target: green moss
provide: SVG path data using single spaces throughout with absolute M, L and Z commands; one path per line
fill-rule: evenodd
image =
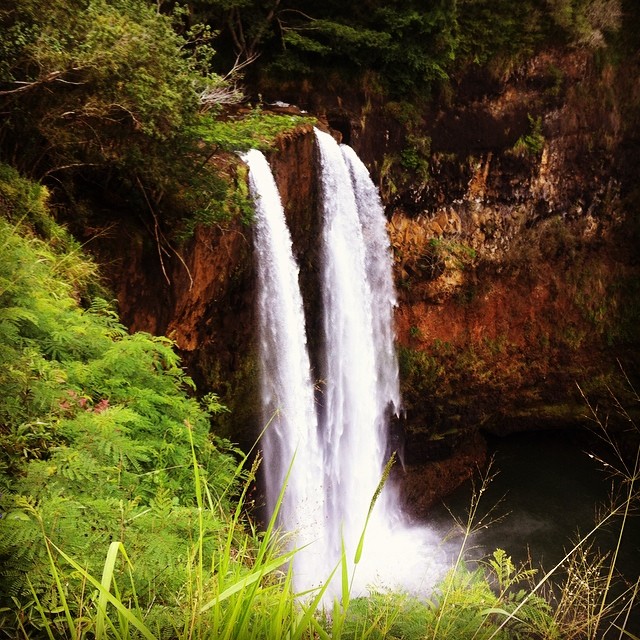
M 448 269 L 463 270 L 472 265 L 477 255 L 476 250 L 464 243 L 444 238 L 430 238 L 429 245 L 435 255 L 439 257 Z
M 213 117 L 203 117 L 194 129 L 195 133 L 206 143 L 213 146 L 217 151 L 235 152 L 248 150 L 252 148 L 263 150 L 272 148 L 278 136 L 302 126 L 308 126 L 316 123 L 316 119 L 311 117 L 292 115 L 283 115 L 267 113 L 258 108 L 242 116 L 223 119 L 217 119 Z
M 408 408 L 421 404 L 424 398 L 434 394 L 445 372 L 442 362 L 436 357 L 423 350 L 419 350 L 408 347 L 401 346 L 398 351 L 399 368 L 403 399 Z
M 519 156 L 528 155 L 537 156 L 542 152 L 545 143 L 545 139 L 542 133 L 542 117 L 535 118 L 528 113 L 529 126 L 529 130 L 518 139 L 514 145 L 511 151 L 514 155 Z

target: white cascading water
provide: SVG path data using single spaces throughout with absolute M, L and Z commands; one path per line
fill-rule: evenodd
M 264 442 L 264 466 L 267 471 L 267 504 L 272 510 L 295 452 L 279 517 L 280 526 L 291 534 L 296 547 L 307 545 L 294 559 L 294 587 L 301 593 L 324 582 L 340 561 L 343 545 L 353 578 L 353 596 L 363 595 L 370 586 L 404 589 L 417 593 L 430 589 L 441 570 L 434 533 L 425 528 L 407 526 L 398 508 L 390 481 L 377 500 L 367 527 L 362 558 L 356 568 L 353 561 L 371 502 L 386 464 L 388 419 L 400 406 L 397 360 L 394 347 L 393 314 L 395 295 L 392 278 L 392 259 L 381 201 L 365 167 L 350 147 L 337 144 L 331 135 L 315 130 L 320 160 L 322 211 L 322 287 L 324 346 L 321 405 L 315 412 L 297 268 L 277 189 L 265 158 L 254 150 L 243 156 L 250 169 L 250 186 L 256 202 L 255 240 L 259 281 L 258 307 L 263 379 L 264 422 L 271 420 Z M 327 587 L 326 604 L 340 594 L 339 579 Z
M 320 564 L 320 546 L 317 539 L 322 529 L 321 521 L 323 505 L 322 476 L 322 459 L 317 431 L 317 422 L 306 337 L 303 307 L 298 280 L 299 270 L 292 253 L 292 244 L 279 194 L 268 162 L 260 151 L 252 150 L 242 156 L 249 167 L 249 184 L 256 210 L 254 229 L 258 280 L 257 309 L 260 345 L 263 419 L 267 426 L 262 443 L 263 448 L 267 504 L 270 515 L 274 509 L 288 473 L 289 477 L 279 513 L 278 524 L 282 530 L 292 534 L 292 543 L 299 547 L 312 543 L 305 551 L 294 558 L 294 572 L 296 588 L 303 589 L 313 585 L 325 569 Z
M 347 559 L 352 562 L 366 519 L 370 503 L 380 480 L 386 460 L 389 416 L 400 409 L 399 376 L 394 344 L 393 315 L 396 300 L 392 277 L 392 257 L 382 202 L 365 166 L 350 147 L 338 144 L 329 134 L 315 130 L 320 159 L 323 224 L 323 291 L 325 346 L 325 404 L 320 423 L 325 462 L 326 521 L 330 523 L 328 557 L 335 563 L 340 555 L 340 543 L 344 541 Z M 354 573 L 353 596 L 363 594 L 373 585 L 422 593 L 432 587 L 441 570 L 437 537 L 426 528 L 409 526 L 400 511 L 393 486 L 389 480 L 378 499 L 365 533 L 364 554 Z M 339 595 L 334 586 L 329 595 Z
M 366 249 L 351 177 L 340 149 L 331 136 L 317 130 L 316 134 L 321 158 L 321 188 L 323 223 L 322 245 L 323 327 L 324 332 L 323 401 L 320 423 L 325 462 L 325 511 L 327 522 L 336 524 L 328 533 L 328 557 L 339 559 L 343 540 L 349 557 L 353 555 L 364 523 L 368 505 L 380 480 L 383 457 L 386 449 L 385 434 L 379 429 L 375 346 L 373 333 L 372 292 L 366 273 Z

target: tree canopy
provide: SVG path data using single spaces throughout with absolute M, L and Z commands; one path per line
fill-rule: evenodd
M 226 119 L 226 127 L 215 121 L 222 107 L 243 98 L 232 78 L 226 79 L 212 70 L 212 27 L 202 24 L 183 25 L 184 8 L 164 14 L 149 0 L 51 0 L 44 9 L 39 0 L 8 0 L 0 9 L 0 27 L 5 35 L 0 44 L 0 158 L 31 178 L 44 181 L 65 204 L 70 218 L 82 216 L 82 198 L 114 202 L 119 205 L 173 224 L 180 233 L 193 227 L 192 222 L 181 223 L 181 216 L 214 221 L 228 217 L 227 194 L 230 188 L 229 178 L 207 161 L 213 154 L 261 146 L 266 132 L 295 125 L 291 118 L 281 118 L 278 127 L 272 121 L 262 128 L 262 119 L 252 119 L 253 127 L 243 135 L 237 135 L 235 119 Z
M 365 0 L 356 4 L 329 0 L 321 3 L 305 0 L 185 0 L 184 5 L 193 19 L 210 24 L 218 35 L 219 51 L 218 61 L 227 67 L 234 62 L 255 61 L 262 74 L 278 78 L 321 77 L 329 71 L 355 75 L 365 71 L 377 73 L 386 93 L 394 97 L 423 96 L 438 82 L 470 64 L 484 64 L 495 58 L 517 60 L 529 55 L 542 44 L 550 42 L 583 46 L 603 45 L 605 36 L 619 25 L 621 14 L 620 0 L 552 0 L 542 3 L 536 0 L 455 0 L 404 1 Z
M 414 0 L 390 3 L 374 0 L 353 4 L 331 1 L 319 3 L 308 0 L 272 0 L 266 3 L 252 0 L 193 0 L 187 2 L 189 14 L 212 24 L 220 35 L 220 60 L 229 65 L 231 50 L 236 61 L 244 62 L 258 59 L 257 65 L 266 73 L 281 77 L 288 74 L 302 75 L 325 72 L 328 68 L 350 72 L 375 71 L 389 81 L 388 89 L 402 93 L 417 87 L 423 89 L 436 79 L 443 77 L 455 54 L 456 41 L 456 4 L 442 0 L 432 0 L 427 7 Z
M 461 65 L 484 63 L 497 56 L 512 58 L 530 53 L 547 37 L 595 45 L 620 21 L 620 0 L 555 0 L 542 4 L 535 1 L 444 0 L 389 2 L 369 0 L 354 4 L 331 0 L 321 3 L 305 0 L 52 0 L 44 6 L 37 0 L 6 0 L 0 10 L 0 134 L 1 157 L 26 175 L 60 185 L 72 194 L 79 178 L 128 193 L 136 192 L 140 203 L 167 210 L 224 199 L 225 187 L 213 177 L 206 160 L 231 137 L 219 128 L 222 144 L 203 144 L 202 132 L 224 105 L 242 100 L 236 84 L 243 70 L 273 78 L 321 78 L 329 71 L 351 78 L 373 73 L 387 96 L 427 96 L 434 84 L 447 79 Z

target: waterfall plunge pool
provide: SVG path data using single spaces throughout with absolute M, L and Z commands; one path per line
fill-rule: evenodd
M 599 514 L 604 514 L 610 502 L 612 486 L 611 467 L 605 467 L 593 454 L 595 447 L 583 432 L 554 430 L 519 433 L 504 437 L 488 436 L 489 453 L 493 460 L 491 470 L 494 476 L 482 494 L 478 514 L 482 516 L 495 507 L 485 526 L 474 532 L 468 544 L 469 552 L 466 557 L 472 565 L 498 548 L 504 549 L 517 565 L 530 559 L 534 568 L 551 570 L 573 546 L 579 535 L 584 536 L 592 530 Z M 443 538 L 452 530 L 452 515 L 465 522 L 473 491 L 473 484 L 468 481 L 429 513 L 428 522 Z M 626 522 L 616 566 L 623 578 L 633 584 L 640 575 L 640 520 L 637 513 Z M 621 518 L 615 517 L 593 536 L 594 547 L 605 553 L 615 550 L 620 530 Z M 627 630 L 640 633 L 640 616 L 637 612 Z M 459 547 L 459 545 L 447 546 L 451 555 L 456 554 Z M 477 477 L 474 486 L 479 489 Z M 541 577 L 544 571 L 539 571 L 537 577 Z

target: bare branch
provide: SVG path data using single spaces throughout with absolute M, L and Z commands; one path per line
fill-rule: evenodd
M 43 177 L 49 176 L 53 173 L 69 169 L 81 167 L 86 167 L 99 166 L 98 163 L 73 163 L 64 165 L 52 168 L 43 174 Z
M 190 281 L 189 291 L 193 286 L 193 277 L 185 261 L 175 248 L 171 246 L 165 235 L 161 231 L 157 217 L 145 190 L 138 176 L 136 176 L 136 180 L 139 187 L 142 192 L 150 212 L 154 220 L 154 232 L 160 264 L 164 277 L 168 284 L 171 285 L 171 281 L 167 274 L 163 258 L 163 253 L 169 255 L 168 251 L 162 246 L 162 241 L 170 248 L 184 266 Z
M 243 61 L 242 57 L 246 52 L 238 53 L 231 69 L 221 78 L 219 83 L 212 84 L 197 94 L 202 111 L 206 111 L 219 105 L 232 105 L 241 103 L 245 98 L 244 92 L 238 84 L 242 77 L 242 70 L 253 62 L 259 57 L 258 53 L 246 57 Z
M 24 92 L 32 89 L 42 84 L 52 82 L 65 72 L 63 71 L 55 71 L 50 73 L 46 76 L 30 82 L 20 81 L 16 81 L 12 84 L 21 85 L 18 88 L 0 91 L 0 95 L 9 95 Z
M 87 84 L 83 82 L 77 82 L 64 79 L 62 76 L 70 72 L 76 72 L 82 70 L 84 67 L 75 67 L 66 70 L 58 71 L 53 71 L 42 77 L 32 81 L 14 81 L 13 85 L 21 85 L 16 88 L 4 90 L 0 90 L 0 96 L 20 93 L 28 91 L 41 85 L 56 82 L 67 84 L 78 85 Z
M 154 220 L 154 232 L 158 254 L 162 271 L 167 284 L 172 285 L 166 271 L 162 254 L 163 252 L 159 236 L 159 223 L 153 207 L 152 207 L 145 190 L 139 178 L 136 175 L 136 180 L 140 189 L 142 192 L 150 212 Z
M 317 20 L 317 19 L 299 10 L 295 9 L 283 9 L 281 12 L 282 16 L 286 13 L 294 13 L 302 16 L 313 22 Z
M 233 66 L 229 72 L 227 72 L 223 78 L 226 81 L 234 81 L 238 79 L 240 75 L 240 71 L 257 60 L 260 55 L 259 53 L 254 53 L 249 55 L 243 60 L 241 62 L 241 54 L 237 55 Z
M 222 84 L 208 87 L 201 92 L 198 96 L 199 103 L 202 111 L 205 112 L 219 105 L 231 105 L 238 104 L 243 101 L 245 97 L 242 91 L 234 84 Z

